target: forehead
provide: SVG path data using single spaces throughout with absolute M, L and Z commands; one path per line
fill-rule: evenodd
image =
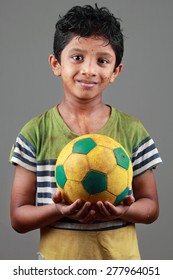
M 106 38 L 102 37 L 90 36 L 92 37 L 84 37 L 74 36 L 64 49 L 64 50 L 69 51 L 77 50 L 77 49 L 82 51 L 97 52 L 109 53 L 111 55 L 115 55 L 114 51 L 112 47 Z

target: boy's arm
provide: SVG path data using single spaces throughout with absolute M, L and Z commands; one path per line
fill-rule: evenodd
M 158 218 L 159 214 L 159 206 L 158 197 L 155 179 L 154 174 L 152 170 L 148 170 L 143 174 L 136 177 L 133 181 L 133 188 L 135 200 L 136 202 L 129 207 L 128 211 L 124 214 L 122 218 L 128 221 L 135 223 L 143 223 L 148 224 L 153 222 Z
M 98 206 L 99 210 L 103 217 L 109 220 L 120 218 L 128 222 L 135 223 L 144 223 L 146 224 L 154 222 L 158 218 L 159 212 L 159 207 L 158 198 L 155 179 L 152 171 L 148 170 L 143 174 L 136 177 L 133 181 L 133 189 L 135 200 L 136 201 L 129 206 L 125 205 L 120 205 L 116 207 L 112 205 L 112 204 L 108 202 L 103 203 L 98 201 Z
M 69 217 L 80 219 L 86 218 L 90 210 L 90 203 L 86 203 L 78 212 L 78 210 L 81 205 L 81 201 L 79 200 L 75 201 L 73 204 L 69 205 L 66 204 L 61 197 L 60 192 L 57 192 L 55 200 L 59 203 L 53 203 L 49 205 L 41 206 L 35 206 L 36 188 L 36 177 L 35 173 L 28 170 L 18 165 L 16 167 L 13 185 L 11 195 L 11 211 L 10 211 L 12 227 L 18 232 L 23 233 L 36 229 L 44 227 L 51 224 L 55 222 L 63 217 Z

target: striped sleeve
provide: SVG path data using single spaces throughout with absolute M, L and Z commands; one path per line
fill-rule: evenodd
M 55 179 L 55 175 L 54 177 L 55 171 L 55 167 L 56 159 L 53 160 L 48 160 L 38 161 L 37 164 L 37 205 L 40 206 L 53 203 L 52 202 L 52 193 L 57 190 Z
M 25 137 L 21 134 L 19 134 L 16 140 L 16 142 L 13 148 L 12 149 L 10 156 L 10 161 L 11 163 L 20 165 L 25 168 L 31 171 L 36 172 L 36 162 L 35 149 Z
M 162 163 L 162 160 L 157 149 L 153 139 L 149 136 L 146 138 L 141 142 L 139 144 L 133 151 L 132 158 L 131 158 L 133 166 L 133 171 L 134 177 L 140 175 L 146 171 L 154 168 L 160 163 Z

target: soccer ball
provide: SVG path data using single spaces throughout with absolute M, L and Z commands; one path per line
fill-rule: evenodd
M 108 201 L 115 205 L 118 205 L 128 193 L 132 182 L 132 164 L 127 153 L 120 143 L 117 142 L 108 136 L 96 134 L 87 134 L 78 137 L 71 141 L 63 148 L 58 157 L 56 162 L 55 175 L 57 187 L 61 191 L 64 198 L 70 204 L 79 198 L 84 201 L 88 201 L 95 203 L 98 201 Z

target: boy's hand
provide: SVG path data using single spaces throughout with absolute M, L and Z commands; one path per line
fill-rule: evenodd
M 115 206 L 111 203 L 107 201 L 105 202 L 100 202 L 102 201 L 97 202 L 96 206 L 97 210 L 97 214 L 95 216 L 96 220 L 102 220 L 102 221 L 118 219 L 119 218 L 123 218 L 123 216 L 128 210 L 130 205 L 135 201 L 134 197 L 130 195 L 131 196 L 126 196 L 120 205 L 116 206 Z
M 94 216 L 96 212 L 94 209 L 91 209 L 91 203 L 89 202 L 81 202 L 83 201 L 79 199 L 74 202 L 75 203 L 69 204 L 67 203 L 62 196 L 60 191 L 58 189 L 57 191 L 53 196 L 53 198 L 52 198 L 55 204 L 58 214 L 63 217 L 67 217 L 81 222 L 82 223 L 92 223 L 94 220 Z
M 104 202 L 99 201 L 96 205 L 93 206 L 90 202 L 83 202 L 79 199 L 77 200 L 73 203 L 69 205 L 64 199 L 61 194 L 61 193 L 58 189 L 57 191 L 53 196 L 53 200 L 55 203 L 55 205 L 59 215 L 63 217 L 67 217 L 78 221 L 82 223 L 92 223 L 97 220 L 103 221 L 107 221 L 117 219 L 121 217 L 122 219 L 123 214 L 127 211 L 129 207 L 134 201 L 134 197 L 132 196 L 126 196 L 121 204 L 117 206 L 115 206 L 109 202 L 108 201 Z

